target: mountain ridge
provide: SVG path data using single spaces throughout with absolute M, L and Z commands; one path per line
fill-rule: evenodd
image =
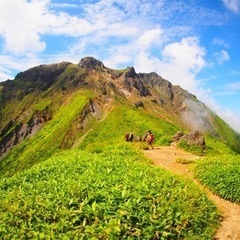
M 134 110 L 140 111 L 170 123 L 185 131 L 198 130 L 222 140 L 233 149 L 238 151 L 240 148 L 238 143 L 239 135 L 232 130 L 228 125 L 209 109 L 192 94 L 183 89 L 179 86 L 172 85 L 171 83 L 155 73 L 136 73 L 134 67 L 128 67 L 125 69 L 112 69 L 107 67 L 100 61 L 92 57 L 85 57 L 80 60 L 78 64 L 74 64 L 69 62 L 64 62 L 46 65 L 40 65 L 29 69 L 16 75 L 15 79 L 0 83 L 0 157 L 7 156 L 9 152 L 26 139 L 34 136 L 46 126 L 53 121 L 59 122 L 55 118 L 62 108 L 67 108 L 78 95 L 83 95 L 86 100 L 83 106 L 77 112 L 73 114 L 74 119 L 69 119 L 68 124 L 69 124 L 58 148 L 68 148 L 73 146 L 75 142 L 85 134 L 110 112 L 116 106 L 122 105 Z

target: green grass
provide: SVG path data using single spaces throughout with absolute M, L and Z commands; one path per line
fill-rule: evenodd
M 44 99 L 40 101 L 36 104 L 35 103 L 34 109 L 40 111 L 44 110 L 48 108 L 52 102 L 52 101 L 48 99 Z
M 28 170 L 11 177 L 0 180 L 0 239 L 7 239 L 133 239 L 200 239 L 213 239 L 214 232 L 219 223 L 219 216 L 214 205 L 208 200 L 205 194 L 192 183 L 168 172 L 154 167 L 137 152 L 131 149 L 125 144 L 100 154 L 92 154 L 78 150 L 62 152 L 48 160 Z
M 192 145 L 187 144 L 187 142 L 183 140 L 180 140 L 178 144 L 178 148 L 179 147 L 187 151 L 197 155 L 202 155 L 204 151 L 201 147 L 195 144 L 190 144 Z
M 233 154 L 233 152 L 229 146 L 220 139 L 212 137 L 212 136 L 207 135 L 205 136 L 206 144 L 206 150 L 204 152 L 205 155 L 210 156 L 215 156 L 225 154 Z
M 224 154 L 226 155 L 221 155 L 213 157 L 207 157 L 203 159 L 205 160 L 200 160 L 196 161 L 195 174 L 198 179 L 205 185 L 209 187 L 213 192 L 225 199 L 234 202 L 240 203 L 240 157 L 236 155 L 228 154 Z
M 109 145 L 122 143 L 125 139 L 125 132 L 131 132 L 135 135 L 141 136 L 148 130 L 152 130 L 155 136 L 155 145 L 169 145 L 173 134 L 179 129 L 172 124 L 152 116 L 148 114 L 142 110 L 136 110 L 130 107 L 124 106 L 117 106 L 108 114 L 104 120 L 96 124 L 96 125 L 88 134 L 84 141 L 80 144 L 79 148 L 88 150 L 92 152 L 97 151 L 99 152 Z
M 240 134 L 235 132 L 232 128 L 229 127 L 227 123 L 222 120 L 222 119 L 217 116 L 215 116 L 214 120 L 215 124 L 217 127 L 217 131 L 220 136 L 220 140 L 222 138 L 223 141 L 234 151 L 240 153 Z
M 194 159 L 190 159 L 186 158 L 178 157 L 176 160 L 177 163 L 186 164 L 190 164 L 196 161 Z

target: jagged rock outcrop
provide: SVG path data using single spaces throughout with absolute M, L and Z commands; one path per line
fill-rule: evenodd
M 136 72 L 135 71 L 134 67 L 128 67 L 124 74 L 125 78 L 136 78 L 137 76 Z
M 152 72 L 153 73 L 141 73 L 137 74 L 138 76 L 144 84 L 146 86 L 157 91 L 158 92 L 156 96 L 155 96 L 159 104 L 163 106 L 167 104 L 173 106 L 177 111 L 182 109 L 184 104 L 185 99 L 191 99 L 196 100 L 196 97 L 179 86 L 172 85 L 171 82 L 168 81 L 164 79 L 156 73 Z
M 141 96 L 146 96 L 151 95 L 151 94 L 148 88 L 143 83 L 136 73 L 134 68 L 132 67 L 130 67 L 126 69 L 126 70 L 120 78 L 123 86 L 128 92 L 131 92 L 135 90 L 138 95 Z
M 78 67 L 83 68 L 92 69 L 96 69 L 97 67 L 101 68 L 105 68 L 104 64 L 100 61 L 92 57 L 85 57 L 81 59 L 78 65 Z
M 140 73 L 138 74 L 139 78 L 143 81 L 144 84 L 146 84 L 152 88 L 154 88 L 165 97 L 169 100 L 171 101 L 173 100 L 173 96 L 172 85 L 169 81 L 165 80 L 160 76 L 158 74 L 151 72 L 153 73 L 146 74 L 148 73 Z

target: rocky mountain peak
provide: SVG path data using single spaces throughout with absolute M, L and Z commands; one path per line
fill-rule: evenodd
M 128 67 L 125 73 L 125 77 L 131 78 L 135 78 L 137 75 L 135 71 L 134 67 Z
M 100 61 L 92 57 L 85 57 L 81 59 L 78 65 L 78 67 L 83 68 L 96 69 L 97 67 L 104 68 L 105 68 L 104 64 Z

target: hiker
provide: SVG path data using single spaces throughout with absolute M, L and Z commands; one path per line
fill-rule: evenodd
M 129 133 L 126 133 L 125 135 L 125 139 L 128 143 L 129 139 Z
M 132 142 L 134 137 L 132 133 L 130 132 L 131 133 L 126 133 L 125 138 L 127 142 Z
M 130 131 L 129 136 L 129 141 L 132 142 L 134 137 L 132 133 Z
M 152 145 L 155 138 L 153 134 L 149 129 L 145 134 L 144 139 L 148 144 L 149 149 L 153 149 L 153 145 Z

